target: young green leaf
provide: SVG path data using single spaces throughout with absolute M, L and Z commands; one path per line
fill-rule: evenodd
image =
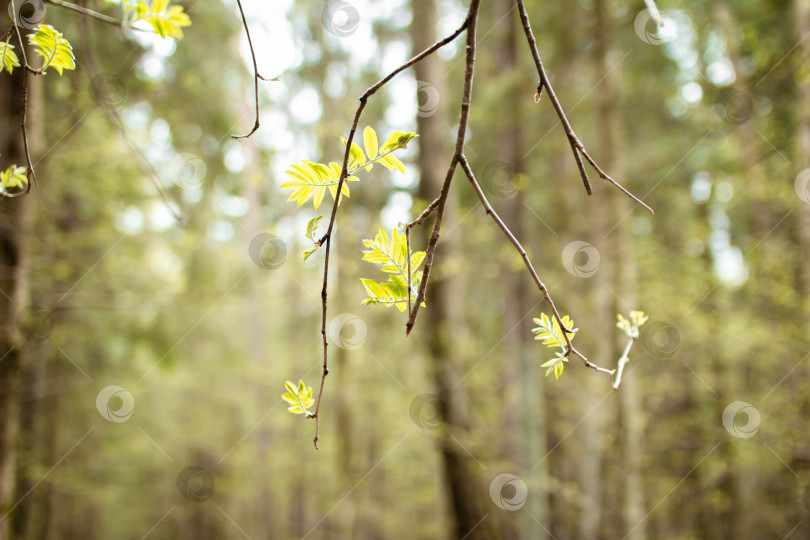
M 316 231 L 319 223 L 323 216 L 317 216 L 309 221 L 307 225 L 306 232 L 306 237 L 310 240 L 314 242 L 316 241 L 314 237 Z
M 29 180 L 26 175 L 26 169 L 23 167 L 19 167 L 14 164 L 4 171 L 0 172 L 0 193 L 7 195 L 16 194 L 27 189 Z
M 643 311 L 630 311 L 630 319 L 625 319 L 621 314 L 617 314 L 618 321 L 616 326 L 627 334 L 631 338 L 637 339 L 639 335 L 639 329 L 649 318 Z
M 315 402 L 312 396 L 314 390 L 310 387 L 307 387 L 301 379 L 297 387 L 292 381 L 286 381 L 285 385 L 287 392 L 282 394 L 282 399 L 289 403 L 288 411 L 294 414 L 306 414 L 310 417 L 313 413 L 308 410 Z
M 389 281 L 379 283 L 371 279 L 360 278 L 369 296 L 362 304 L 382 304 L 388 306 L 395 305 L 401 312 L 407 308 L 409 297 L 413 300 L 423 273 L 418 269 L 425 257 L 425 252 L 417 252 L 410 254 L 411 284 L 411 291 L 408 290 L 408 259 L 407 242 L 405 234 L 393 229 L 390 239 L 386 232 L 381 228 L 373 240 L 367 238 L 362 242 L 369 250 L 365 251 L 362 260 L 378 265 L 383 272 L 389 274 Z
M 350 149 L 350 155 L 349 159 L 348 166 L 350 170 L 356 170 L 365 165 L 367 161 L 366 157 L 363 151 L 357 143 L 353 142 Z M 345 147 L 347 142 L 345 138 L 341 138 Z M 366 169 L 371 171 L 371 165 Z
M 531 331 L 536 334 L 535 340 L 543 340 L 543 345 L 550 347 L 554 347 L 558 346 L 564 350 L 566 349 L 566 341 L 562 331 L 555 318 L 550 318 L 543 312 L 540 319 L 536 318 L 533 319 L 538 326 Z M 566 315 L 561 318 L 563 323 L 567 327 L 573 327 L 573 321 Z M 569 340 L 573 340 L 577 329 L 572 328 L 573 332 L 569 334 Z
M 302 252 L 302 262 L 304 262 L 315 252 L 319 249 L 319 246 L 317 246 Z
M 153 0 L 149 6 L 145 1 L 141 0 L 134 6 L 125 4 L 125 9 L 134 9 L 136 13 L 136 18 L 133 22 L 141 20 L 145 21 L 151 25 L 156 33 L 163 37 L 168 37 L 179 40 L 183 38 L 183 33 L 182 28 L 192 25 L 190 19 L 184 11 L 182 6 L 169 6 L 169 0 Z
M 569 361 L 568 360 L 563 353 L 558 351 L 554 358 L 544 363 L 541 367 L 546 368 L 545 376 L 548 376 L 553 369 L 556 379 L 559 379 L 559 377 L 562 373 L 564 368 L 564 363 Z
M 380 148 L 380 153 L 406 148 L 408 144 L 413 138 L 417 137 L 417 134 L 412 132 L 402 133 L 404 132 L 394 131 Z
M 4 69 L 10 73 L 12 73 L 14 67 L 19 67 L 20 65 L 19 60 L 14 51 L 14 46 L 9 43 L 11 35 L 10 32 L 6 42 L 0 42 L 0 73 Z
M 377 157 L 378 153 L 377 147 L 378 143 L 376 132 L 368 125 L 364 130 L 363 135 L 365 151 L 370 159 Z
M 39 25 L 37 32 L 28 36 L 29 42 L 36 47 L 34 49 L 39 56 L 43 58 L 43 64 L 39 71 L 44 71 L 52 66 L 61 76 L 64 69 L 72 70 L 75 69 L 75 59 L 71 44 L 53 27 L 49 25 Z
M 337 163 L 331 162 L 329 166 L 304 160 L 301 165 L 293 165 L 286 173 L 292 180 L 279 186 L 283 189 L 294 190 L 287 201 L 296 201 L 299 207 L 312 198 L 315 210 L 319 206 L 328 188 L 333 198 L 335 198 L 342 168 Z M 348 197 L 350 193 L 347 182 L 359 180 L 354 176 L 349 176 L 343 184 L 342 191 L 343 196 Z

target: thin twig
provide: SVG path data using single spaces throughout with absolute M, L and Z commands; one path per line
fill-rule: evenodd
M 573 332 L 563 322 L 546 286 L 541 280 L 522 245 L 490 204 L 475 176 L 464 154 L 460 158 L 460 164 L 462 168 L 483 205 L 487 214 L 492 218 L 516 249 L 523 260 L 525 265 L 552 312 L 554 318 L 562 330 L 566 344 L 565 357 L 572 353 L 582 359 L 586 366 L 612 376 L 615 370 L 610 370 L 602 368 L 590 361 L 573 347 L 568 334 Z
M 330 216 L 329 224 L 326 232 L 316 244 L 325 246 L 325 257 L 322 292 L 322 318 L 321 331 L 323 339 L 323 372 L 315 412 L 308 418 L 314 418 L 316 423 L 314 443 L 317 450 L 319 437 L 319 412 L 326 376 L 328 372 L 328 346 L 326 335 L 328 274 L 328 266 L 330 251 L 330 241 L 342 192 L 342 187 L 348 176 L 348 163 L 350 155 L 350 150 L 360 118 L 368 99 L 378 91 L 397 75 L 408 68 L 456 39 L 468 26 L 470 19 L 469 13 L 467 18 L 454 32 L 430 46 L 391 72 L 365 91 L 359 99 L 360 103 L 356 111 L 346 144 L 342 166 L 341 175 L 336 189 L 336 193 Z M 477 7 L 479 0 L 473 0 L 473 4 Z M 470 14 L 473 8 L 471 4 Z
M 625 366 L 629 360 L 629 352 L 634 342 L 634 341 L 638 339 L 638 332 L 635 336 L 631 336 L 624 350 L 622 355 L 618 361 L 615 376 L 613 379 L 612 385 L 614 389 L 618 389 L 619 385 L 621 384 L 623 371 Z
M 254 84 L 255 104 L 256 118 L 255 123 L 251 131 L 244 135 L 232 135 L 232 139 L 248 138 L 259 129 L 260 125 L 259 118 L 259 98 L 258 94 L 259 90 L 258 83 L 259 80 L 267 80 L 259 74 L 257 64 L 256 58 L 248 26 L 241 2 L 241 0 L 237 0 L 237 2 L 245 31 L 251 54 L 254 72 Z
M 463 151 L 469 116 L 474 71 L 476 42 L 476 26 L 480 0 L 472 0 L 469 10 L 467 21 L 466 52 L 466 66 L 460 116 L 455 149 L 443 183 L 436 207 L 436 215 L 433 228 L 426 251 L 424 268 L 418 292 L 412 309 L 409 313 L 409 319 L 406 325 L 406 336 L 410 334 L 415 322 L 420 307 L 424 299 L 436 248 L 438 243 L 444 211 L 454 173 Z
M 124 21 L 119 20 L 114 18 L 78 5 L 60 0 L 46 0 L 47 3 L 53 4 L 89 17 L 115 26 L 119 28 L 124 28 L 125 26 Z
M 23 101 L 21 125 L 23 143 L 28 169 L 29 184 L 26 190 L 26 194 L 30 189 L 31 179 L 35 185 L 39 186 L 30 155 L 26 122 L 27 124 L 28 92 L 28 74 L 27 70 L 23 70 L 23 82 L 22 97 Z
M 583 144 L 576 135 L 551 85 L 541 59 L 523 0 L 516 0 L 525 35 L 533 57 L 540 80 L 540 84 L 544 87 L 563 127 L 567 137 L 581 177 L 587 193 L 591 196 L 591 188 L 588 176 L 582 161 L 582 156 L 588 162 L 601 177 L 615 186 L 637 203 L 652 213 L 654 213 L 651 208 L 605 173 L 586 152 Z

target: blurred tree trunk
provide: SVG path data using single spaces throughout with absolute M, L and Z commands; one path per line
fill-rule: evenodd
M 444 474 L 452 506 L 455 525 L 452 537 L 473 540 L 479 538 L 493 539 L 492 520 L 486 517 L 490 509 L 484 507 L 482 502 L 488 491 L 473 470 L 470 460 L 451 435 L 464 433 L 467 428 L 467 404 L 463 385 L 456 386 L 463 376 L 458 368 L 459 359 L 452 341 L 464 323 L 462 304 L 463 294 L 457 281 L 446 279 L 442 265 L 457 257 L 460 228 L 448 235 L 449 228 L 458 221 L 458 203 L 453 189 L 448 199 L 444 219 L 445 225 L 436 255 L 438 264 L 431 276 L 426 299 L 427 309 L 421 312 L 420 322 L 411 339 L 425 339 L 433 363 L 434 379 L 444 425 L 444 436 L 439 440 Z M 445 75 L 439 55 L 433 54 L 414 66 L 416 78 L 433 86 L 441 100 L 434 114 L 420 116 L 417 121 L 420 151 L 418 161 L 420 176 L 419 194 L 421 199 L 431 202 L 439 191 L 446 173 L 450 152 L 443 151 L 446 131 L 443 104 L 449 100 L 450 94 L 444 83 Z M 412 46 L 414 52 L 420 51 L 437 41 L 437 8 L 435 0 L 412 0 L 413 21 L 411 25 Z M 457 183 L 465 181 L 459 169 L 456 176 Z
M 805 38 L 810 30 L 810 0 L 794 0 L 796 25 L 795 30 L 795 36 L 800 45 L 798 49 L 798 57 L 795 64 L 799 68 L 795 78 L 797 86 L 796 99 L 797 109 L 795 117 L 797 122 L 796 145 L 797 173 L 810 169 L 810 74 L 807 69 L 810 64 L 810 43 Z M 810 253 L 810 205 L 804 201 L 799 206 L 799 237 L 803 253 Z M 806 314 L 810 315 L 810 264 L 801 264 L 801 280 L 805 300 Z M 806 195 L 810 197 L 810 182 L 804 186 Z M 806 316 L 807 327 L 810 332 L 810 316 Z
M 627 316 L 629 311 L 637 308 L 637 268 L 633 248 L 632 219 L 623 219 L 633 208 L 632 202 L 611 187 L 602 182 L 603 189 L 599 196 L 602 200 L 591 215 L 593 241 L 602 239 L 603 245 L 596 245 L 603 257 L 604 270 L 599 268 L 599 280 L 607 280 L 595 288 L 594 311 L 599 314 L 599 320 L 593 329 L 603 342 L 613 345 L 606 348 L 610 356 L 597 359 L 597 364 L 613 368 L 627 338 L 615 328 L 616 312 L 622 312 Z M 600 74 L 604 75 L 597 97 L 600 163 L 616 178 L 625 178 L 626 166 L 622 157 L 627 152 L 621 120 L 621 68 L 617 66 L 611 37 L 614 32 L 609 0 L 597 0 L 596 5 L 596 63 Z M 629 532 L 628 539 L 639 540 L 646 538 L 646 526 L 642 521 L 644 513 L 644 498 L 639 464 L 643 445 L 643 430 L 639 392 L 634 374 L 627 370 L 618 391 L 620 427 L 620 464 L 622 481 L 619 494 L 622 531 Z M 609 288 L 614 286 L 617 293 L 615 299 Z M 611 234 L 607 232 L 619 222 Z M 598 529 L 590 533 L 598 536 Z
M 36 188 L 32 186 L 32 191 L 27 195 L 11 199 L 3 197 L 0 202 L 0 303 L 2 318 L 0 325 L 0 540 L 15 539 L 14 528 L 15 516 L 12 510 L 19 495 L 17 477 L 18 462 L 17 449 L 21 415 L 22 377 L 25 368 L 23 340 L 16 328 L 17 315 L 28 303 L 29 238 L 31 233 L 33 214 L 33 199 Z M 0 124 L 11 128 L 0 133 L 0 168 L 4 169 L 11 165 L 26 166 L 22 137 L 18 128 L 22 117 L 22 92 L 24 69 L 17 68 L 12 75 L 5 73 L 0 78 Z M 41 116 L 41 86 L 39 78 L 33 77 L 29 79 L 28 92 L 29 117 L 28 122 L 29 140 L 35 145 L 42 135 L 38 120 Z
M 505 307 L 502 330 L 504 334 L 505 363 L 501 372 L 501 382 L 504 396 L 503 451 L 507 460 L 520 470 L 527 471 L 525 477 L 531 496 L 527 498 L 522 514 L 523 533 L 517 528 L 520 523 L 513 514 L 505 517 L 507 538 L 535 537 L 540 529 L 535 519 L 545 526 L 547 509 L 546 492 L 547 462 L 537 463 L 546 453 L 545 438 L 544 381 L 538 381 L 536 360 L 529 353 L 532 319 L 530 310 L 536 302 L 534 293 L 529 289 L 523 264 L 515 254 L 504 261 L 504 274 L 510 277 L 506 280 Z M 498 155 L 504 166 L 497 171 L 501 178 L 483 178 L 484 182 L 497 184 L 495 192 L 503 199 L 490 201 L 500 206 L 504 221 L 517 238 L 523 241 L 527 241 L 525 184 L 520 181 L 526 171 L 523 121 L 526 103 L 532 103 L 525 84 L 518 84 L 518 52 L 522 51 L 523 37 L 513 0 L 497 0 L 494 4 L 494 19 L 501 22 L 496 26 L 500 31 L 494 77 L 499 81 L 500 91 L 496 102 L 502 111 L 498 123 Z

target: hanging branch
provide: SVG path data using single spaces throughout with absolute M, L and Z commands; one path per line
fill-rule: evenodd
M 471 27 L 477 13 L 480 0 L 473 0 L 469 9 L 468 14 L 464 21 L 453 33 L 438 41 L 391 72 L 365 91 L 359 99 L 360 103 L 355 113 L 354 119 L 346 143 L 340 179 L 336 187 L 336 192 L 330 215 L 329 224 L 326 232 L 316 244 L 316 247 L 325 246 L 325 257 L 322 289 L 321 293 L 322 303 L 322 317 L 321 330 L 323 346 L 323 366 L 322 377 L 315 412 L 307 416 L 315 419 L 316 424 L 314 442 L 315 448 L 318 449 L 319 431 L 319 411 L 326 377 L 328 373 L 328 346 L 326 330 L 327 307 L 328 269 L 330 250 L 330 241 L 335 222 L 337 210 L 342 194 L 342 189 L 348 175 L 348 164 L 351 148 L 360 118 L 369 98 L 377 92 L 398 74 L 455 40 L 460 34 Z M 440 204 L 439 198 L 430 205 L 435 208 Z
M 587 193 L 591 196 L 591 189 L 589 179 L 582 160 L 583 156 L 600 177 L 616 187 L 637 203 L 652 213 L 655 213 L 650 207 L 604 172 L 588 154 L 583 144 L 576 135 L 553 89 L 541 60 L 529 19 L 523 0 L 516 0 L 525 35 L 533 57 L 540 80 L 536 97 L 542 88 L 546 90 L 553 107 L 557 114 L 566 134 Z
M 259 129 L 260 125 L 259 118 L 259 87 L 258 83 L 260 79 L 265 81 L 269 80 L 260 75 L 258 71 L 257 63 L 253 45 L 245 15 L 241 2 L 241 0 L 237 0 L 237 2 L 251 54 L 254 73 L 254 84 L 255 106 L 256 119 L 253 127 L 251 131 L 244 135 L 231 135 L 232 139 L 248 138 Z

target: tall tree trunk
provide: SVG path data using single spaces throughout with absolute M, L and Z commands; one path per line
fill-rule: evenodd
M 810 80 L 806 73 L 806 66 L 810 65 L 810 43 L 805 38 L 810 29 L 810 0 L 794 0 L 795 16 L 796 25 L 795 32 L 796 39 L 799 44 L 795 65 L 804 67 L 804 75 L 801 79 L 797 77 L 796 102 L 797 109 L 795 116 L 797 124 L 795 157 L 797 161 L 796 172 L 807 171 L 804 175 L 810 175 Z M 810 253 L 810 201 L 810 180 L 798 187 L 804 191 L 805 200 L 799 207 L 799 236 L 803 253 Z M 805 300 L 807 328 L 810 332 L 810 265 L 802 264 L 800 269 L 801 275 L 801 282 Z
M 487 494 L 486 488 L 473 471 L 471 461 L 450 435 L 459 435 L 467 429 L 466 398 L 463 385 L 455 385 L 463 378 L 458 368 L 459 359 L 451 337 L 463 326 L 462 295 L 457 283 L 442 276 L 441 264 L 456 256 L 459 231 L 449 235 L 446 226 L 437 251 L 438 269 L 432 273 L 426 301 L 429 308 L 420 313 L 424 319 L 417 334 L 425 337 L 433 364 L 434 379 L 446 435 L 439 440 L 444 475 L 453 511 L 454 529 L 452 538 L 493 538 L 492 520 L 485 517 L 493 510 L 484 507 L 481 494 Z M 440 99 L 437 110 L 433 114 L 419 116 L 417 123 L 419 147 L 420 197 L 428 201 L 433 200 L 440 189 L 451 153 L 441 150 L 445 146 L 444 103 L 448 97 L 442 63 L 435 53 L 414 66 L 417 79 L 432 85 Z M 435 0 L 412 0 L 413 21 L 411 27 L 413 51 L 420 51 L 437 41 L 437 8 Z M 452 191 L 447 202 L 444 220 L 446 224 L 455 223 L 458 218 L 458 203 Z
M 522 514 L 522 534 L 518 526 L 520 522 L 512 515 L 507 516 L 509 525 L 505 533 L 508 538 L 531 538 L 544 531 L 537 522 L 546 527 L 547 504 L 545 483 L 548 479 L 546 461 L 538 462 L 546 453 L 543 393 L 545 381 L 538 381 L 537 359 L 529 353 L 532 317 L 529 311 L 536 302 L 526 280 L 525 268 L 514 265 L 516 256 L 504 261 L 504 275 L 510 276 L 505 282 L 505 309 L 503 323 L 505 362 L 501 372 L 504 400 L 503 451 L 508 461 L 524 472 L 531 496 L 527 498 Z M 503 83 L 496 103 L 505 110 L 498 125 L 498 158 L 504 162 L 497 172 L 498 178 L 483 178 L 484 182 L 492 183 L 497 196 L 493 203 L 501 206 L 504 221 L 518 239 L 527 240 L 525 189 L 520 180 L 525 171 L 523 118 L 525 113 L 525 103 L 531 102 L 530 96 L 525 95 L 526 86 L 518 84 L 518 54 L 522 36 L 512 0 L 497 0 L 494 5 L 494 19 L 502 22 L 496 27 L 500 30 L 495 78 Z
M 596 237 L 603 237 L 613 224 L 620 223 L 608 237 L 610 242 L 601 248 L 606 272 L 599 278 L 609 280 L 597 289 L 600 298 L 598 331 L 605 341 L 613 345 L 609 348 L 611 357 L 605 359 L 606 365 L 613 365 L 626 342 L 626 337 L 615 328 L 616 312 L 623 312 L 627 317 L 629 310 L 637 309 L 637 267 L 634 255 L 631 220 L 623 219 L 632 208 L 632 202 L 606 185 L 604 208 L 607 213 L 608 229 L 592 230 Z M 601 162 L 614 177 L 623 178 L 627 169 L 622 158 L 626 151 L 621 116 L 621 68 L 614 65 L 611 54 L 614 50 L 611 38 L 614 25 L 612 20 L 609 0 L 597 0 L 596 5 L 596 53 L 598 70 L 604 76 L 597 99 Z M 639 390 L 637 384 L 637 375 L 627 370 L 618 391 L 619 416 L 621 428 L 619 442 L 620 446 L 622 481 L 620 488 L 620 498 L 622 530 L 630 533 L 628 538 L 639 540 L 646 538 L 646 527 L 642 520 L 644 515 L 644 497 L 639 464 L 643 445 L 643 430 Z M 615 286 L 616 298 L 605 285 Z
M 2 318 L 0 325 L 0 540 L 14 539 L 14 506 L 17 501 L 17 451 L 25 351 L 24 342 L 16 328 L 17 315 L 28 303 L 28 274 L 29 258 L 28 239 L 31 233 L 33 213 L 33 200 L 36 188 L 32 186 L 32 192 L 27 195 L 11 199 L 3 197 L 0 201 L 0 269 L 0 311 Z M 0 135 L 0 168 L 4 169 L 11 165 L 26 166 L 25 152 L 19 127 L 22 119 L 22 95 L 24 70 L 18 67 L 13 74 L 4 73 L 0 80 L 0 123 L 4 128 Z M 34 145 L 42 134 L 37 121 L 40 115 L 30 113 L 37 110 L 41 114 L 41 84 L 37 77 L 30 77 L 28 87 L 29 124 L 29 138 Z

